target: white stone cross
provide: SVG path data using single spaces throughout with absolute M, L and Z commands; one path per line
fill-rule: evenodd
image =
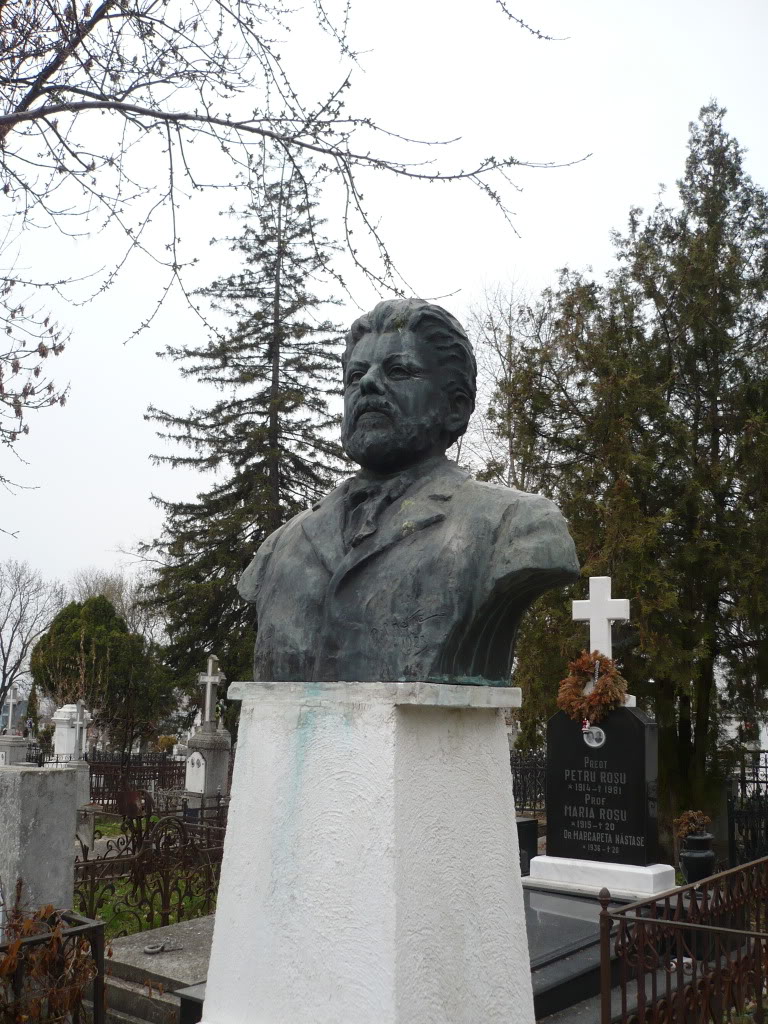
M 8 699 L 7 703 L 8 711 L 8 735 L 13 735 L 13 715 L 14 707 L 17 701 L 18 692 L 15 684 L 13 684 L 8 692 Z
M 208 657 L 207 673 L 199 673 L 198 680 L 200 685 L 205 687 L 205 704 L 203 724 L 215 722 L 215 707 L 216 699 L 215 694 L 218 686 L 226 681 L 224 674 L 220 672 L 218 659 L 214 654 Z
M 612 648 L 611 625 L 612 621 L 628 621 L 630 616 L 628 599 L 611 599 L 611 577 L 589 577 L 589 600 L 572 601 L 572 617 L 574 621 L 589 621 L 590 627 L 589 653 L 597 651 L 608 658 L 612 658 Z
M 75 723 L 75 730 L 74 759 L 78 760 L 82 758 L 83 754 L 85 727 L 84 707 L 82 699 L 76 702 L 77 715 Z

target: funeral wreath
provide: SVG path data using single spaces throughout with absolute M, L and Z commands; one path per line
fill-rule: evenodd
M 589 653 L 583 650 L 580 656 L 569 664 L 569 675 L 560 683 L 556 705 L 572 719 L 594 723 L 600 722 L 610 711 L 622 706 L 627 692 L 627 682 L 620 674 L 613 659 L 607 657 L 596 651 Z M 585 688 L 589 682 L 595 683 L 590 693 L 585 693 Z

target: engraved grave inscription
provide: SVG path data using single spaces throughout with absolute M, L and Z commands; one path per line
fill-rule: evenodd
M 605 734 L 605 743 L 597 749 L 585 743 L 580 725 L 561 712 L 549 719 L 547 735 L 547 855 L 641 865 L 655 863 L 657 859 L 657 761 L 656 726 L 643 712 L 630 708 L 622 708 L 611 713 L 599 724 Z

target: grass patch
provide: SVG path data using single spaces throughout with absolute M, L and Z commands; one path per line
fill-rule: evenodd
M 203 891 L 196 893 L 195 889 L 204 890 L 206 882 L 205 876 L 192 876 L 179 885 L 192 890 L 181 896 L 171 888 L 172 893 L 167 910 L 167 919 L 163 916 L 162 894 L 168 881 L 166 876 L 159 873 L 145 876 L 143 887 L 137 887 L 130 878 L 121 878 L 105 884 L 97 894 L 97 904 L 105 892 L 109 894 L 96 912 L 98 918 L 105 921 L 105 936 L 110 939 L 152 929 L 214 913 L 216 899 Z
M 122 826 L 124 821 L 123 816 L 111 815 L 97 815 L 95 822 L 95 829 L 99 831 L 104 838 L 111 838 L 118 837 L 124 834 Z M 153 825 L 160 820 L 157 815 L 153 815 L 150 819 L 150 824 Z

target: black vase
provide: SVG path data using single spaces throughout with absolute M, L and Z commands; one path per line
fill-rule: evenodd
M 680 867 L 685 879 L 688 884 L 692 884 L 709 876 L 714 872 L 715 854 L 711 847 L 713 835 L 705 832 L 690 833 L 683 841 L 683 847 L 680 852 Z

